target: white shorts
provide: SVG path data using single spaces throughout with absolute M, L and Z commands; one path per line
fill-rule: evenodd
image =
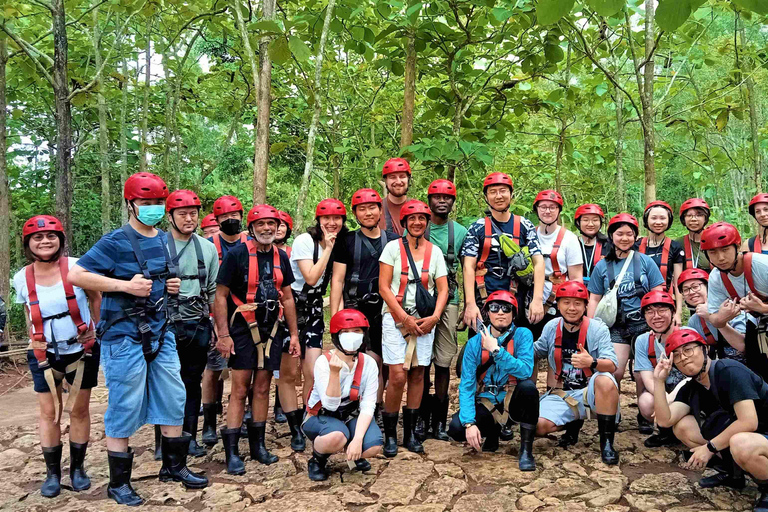
M 395 325 L 395 321 L 390 313 L 383 314 L 382 327 L 382 349 L 383 363 L 389 365 L 404 364 L 407 346 L 407 342 Z M 434 329 L 426 335 L 417 337 L 416 342 L 416 350 L 414 357 L 413 366 L 429 366 L 431 362 L 435 333 Z
M 618 388 L 615 379 L 611 373 L 605 372 L 596 372 L 590 377 L 587 388 L 567 391 L 564 393 L 578 401 L 579 416 L 577 417 L 574 410 L 567 404 L 563 398 L 553 394 L 546 394 L 540 399 L 539 410 L 539 417 L 544 418 L 552 422 L 557 426 L 561 426 L 576 420 L 586 418 L 587 414 L 584 402 L 584 393 L 587 392 L 586 396 L 590 409 L 594 411 L 596 407 L 595 390 L 595 378 L 599 376 L 604 376 L 609 377 Z M 620 416 L 620 411 L 617 414 L 617 422 Z

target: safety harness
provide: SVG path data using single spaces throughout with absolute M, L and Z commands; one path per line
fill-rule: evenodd
M 557 257 L 559 251 L 565 234 L 568 230 L 561 226 L 555 241 L 551 252 L 549 256 L 553 271 L 548 280 L 553 283 L 554 287 L 555 287 L 565 281 L 565 276 L 561 271 Z
M 195 296 L 185 296 L 178 295 L 169 299 L 169 318 L 174 323 L 177 342 L 185 344 L 196 338 L 201 329 L 204 330 L 211 327 L 209 296 L 207 288 L 208 275 L 201 246 L 196 234 L 193 234 L 190 240 L 177 255 L 175 240 L 170 240 L 168 245 L 171 258 L 171 263 L 174 267 L 176 273 L 180 274 L 180 258 L 189 245 L 194 245 L 197 261 L 197 274 L 178 275 L 182 281 L 189 280 L 199 280 L 200 294 Z M 186 330 L 180 312 L 180 305 L 188 303 L 200 305 L 201 314 L 192 337 L 187 336 Z
M 216 248 L 218 255 L 219 261 L 220 266 L 223 260 L 223 255 L 221 238 L 221 234 L 217 234 L 212 237 L 212 240 Z M 246 231 L 242 231 L 239 236 L 239 243 L 246 243 L 247 239 L 248 239 L 248 235 Z
M 312 286 L 305 282 L 301 291 L 297 293 L 296 301 L 297 309 L 300 318 L 306 316 L 296 323 L 302 325 L 311 318 L 322 318 L 323 300 L 330 278 L 333 265 L 333 259 L 329 259 L 319 285 Z M 313 258 L 312 259 L 314 265 L 319 261 L 319 253 L 320 245 L 318 241 L 314 240 Z
M 695 262 L 693 258 L 693 254 L 692 245 L 690 239 L 690 235 L 684 236 L 684 249 L 685 257 L 684 270 L 692 269 L 697 267 L 699 259 L 701 254 L 700 248 L 697 257 Z
M 657 364 L 657 359 L 655 347 L 655 332 L 652 331 L 649 333 L 648 348 L 647 350 L 649 359 L 653 367 L 655 368 Z
M 454 298 L 458 285 L 456 279 L 456 270 L 454 270 L 454 263 L 456 259 L 455 251 L 454 228 L 454 221 L 448 220 L 448 241 L 447 250 L 444 256 L 448 274 L 449 290 L 449 301 Z M 425 240 L 431 241 L 430 236 L 430 222 L 423 236 Z
M 493 234 L 495 229 L 501 235 L 501 230 L 496 226 L 491 217 L 486 216 L 484 220 L 484 236 L 483 245 L 479 259 L 476 264 L 475 277 L 478 297 L 476 298 L 484 302 L 488 295 L 485 283 L 485 277 L 488 271 L 486 267 L 486 262 L 490 255 Z M 513 215 L 513 238 L 516 244 L 520 245 L 520 238 L 521 224 L 519 216 Z
M 577 400 L 566 393 L 564 386 L 562 349 L 563 325 L 564 321 L 562 318 L 557 324 L 554 349 L 555 369 L 555 376 L 558 384 L 549 391 L 564 400 L 568 406 L 574 413 L 578 419 L 580 414 Z M 577 345 L 577 349 L 588 348 L 587 339 L 588 329 L 590 321 L 588 317 L 584 316 L 580 325 Z M 591 410 L 587 401 L 587 394 L 583 393 L 583 404 L 587 414 L 586 419 L 591 419 Z M 583 368 L 582 371 L 587 378 L 591 378 L 593 371 L 589 368 Z
M 429 269 L 433 247 L 432 243 L 426 240 L 424 241 L 426 245 L 421 272 L 412 279 L 409 279 L 409 257 L 406 251 L 405 244 L 405 237 L 401 237 L 399 243 L 401 266 L 401 272 L 399 289 L 396 298 L 399 305 L 404 308 L 403 304 L 405 303 L 407 288 L 409 284 L 416 284 L 420 282 L 425 289 L 428 289 L 429 275 Z M 402 335 L 407 342 L 407 347 L 403 366 L 405 370 L 410 370 L 412 366 L 418 365 L 418 359 L 416 353 L 417 337 L 410 334 L 402 323 L 397 323 L 396 326 L 400 331 Z M 414 275 L 418 269 L 414 267 Z
M 349 396 L 350 404 L 344 407 L 344 411 L 329 411 L 323 408 L 322 402 L 320 400 L 313 406 L 307 409 L 307 416 L 316 416 L 320 415 L 337 417 L 344 420 L 354 411 L 358 409 L 358 403 L 360 399 L 361 384 L 364 367 L 364 362 L 365 358 L 362 354 L 358 354 L 356 367 L 354 373 Z M 332 355 L 328 350 L 324 354 L 330 364 Z M 312 391 L 308 394 L 306 402 L 308 402 Z
M 370 255 L 371 259 L 378 261 L 379 258 L 389 240 L 386 230 L 380 230 L 380 250 L 376 251 L 373 245 L 368 238 L 359 230 L 354 233 L 354 248 L 352 270 L 350 277 L 344 288 L 344 301 L 346 306 L 359 309 L 365 305 L 376 306 L 381 306 L 381 297 L 378 292 L 378 283 L 374 288 L 373 283 L 379 279 L 377 278 L 361 282 L 360 276 L 362 256 L 362 246 L 365 245 Z M 367 292 L 360 296 L 360 283 L 366 285 Z
M 668 266 L 670 249 L 672 241 L 670 237 L 665 237 L 662 250 L 661 262 L 659 269 L 664 281 L 664 290 L 669 292 L 670 286 L 667 285 Z M 640 243 L 639 252 L 643 254 L 647 254 L 647 247 L 648 237 L 643 237 Z
M 505 425 L 509 419 L 509 411 L 512 395 L 518 381 L 516 377 L 508 374 L 506 383 L 499 385 L 486 385 L 484 381 L 486 375 L 488 371 L 495 363 L 493 356 L 487 350 L 481 349 L 481 361 L 476 370 L 476 380 L 477 384 L 476 395 L 477 396 L 486 391 L 496 396 L 502 391 L 506 391 L 503 403 L 503 410 L 499 411 L 496 405 L 487 398 L 483 397 L 479 398 L 479 402 L 493 415 L 495 421 L 501 425 Z M 507 351 L 510 356 L 514 356 L 514 333 L 517 328 L 513 327 L 512 330 L 502 343 L 502 348 Z
M 754 253 L 748 252 L 743 254 L 744 275 L 747 285 L 752 293 L 754 293 L 761 301 L 765 302 L 768 298 L 758 292 L 754 283 L 754 279 L 752 269 L 752 257 Z M 737 300 L 742 297 L 737 292 L 731 281 L 727 272 L 720 272 L 723 283 L 732 300 Z

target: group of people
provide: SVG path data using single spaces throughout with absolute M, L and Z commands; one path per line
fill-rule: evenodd
M 133 174 L 123 185 L 130 222 L 100 239 L 81 259 L 67 257 L 63 226 L 54 216 L 36 215 L 22 226 L 28 265 L 13 277 L 18 302 L 25 304 L 30 335 L 29 365 L 39 399 L 41 444 L 47 471 L 41 494 L 52 498 L 61 492 L 61 410 L 70 412 L 70 476 L 75 492 L 91 486 L 83 464 L 90 431 L 89 399 L 101 364 L 109 394 L 104 421 L 110 476 L 107 492 L 119 504 L 138 505 L 144 501 L 130 484 L 133 456 L 130 439 L 143 424 L 156 425 L 156 457 L 162 460 L 159 479 L 179 481 L 188 488 L 205 488 L 208 478 L 187 468 L 187 456 L 201 456 L 221 439 L 230 475 L 247 472 L 239 447 L 240 436 L 248 437 L 250 458 L 266 465 L 278 460 L 265 443 L 272 380 L 276 381 L 274 421 L 289 423 L 291 449 L 301 452 L 313 441 L 307 476 L 317 481 L 329 478 L 328 458 L 344 451 L 350 470 L 366 471 L 374 455 L 396 456 L 402 407 L 402 447 L 421 454 L 425 438 L 466 442 L 477 451 L 496 451 L 519 424 L 519 470 L 535 471 L 534 438 L 560 432 L 559 447 L 575 445 L 585 419 L 597 418 L 602 462 L 619 464 L 614 435 L 621 419 L 619 392 L 628 361 L 637 386 L 638 426 L 650 448 L 684 442 L 690 469 L 716 468 L 716 475 L 701 479 L 701 486 L 744 488 L 746 472 L 759 483 L 762 494 L 754 510 L 768 512 L 768 254 L 768 193 L 755 196 L 748 208 L 761 227 L 758 235 L 743 243 L 735 226 L 720 222 L 707 226 L 711 210 L 704 199 L 689 199 L 680 207 L 679 218 L 689 233 L 677 241 L 665 236 L 676 216 L 663 200 L 648 204 L 642 219 L 649 236 L 640 238 L 640 222 L 627 212 L 608 219 L 598 204 L 580 205 L 574 214 L 575 234 L 560 224 L 564 200 L 556 190 L 541 191 L 532 205 L 538 224 L 510 212 L 514 189 L 510 176 L 494 171 L 482 183 L 488 214 L 467 228 L 449 218 L 458 196 L 454 184 L 442 178 L 430 183 L 424 203 L 408 196 L 412 170 L 404 158 L 387 160 L 381 172 L 388 194 L 360 188 L 348 205 L 332 197 L 317 204 L 314 224 L 291 242 L 293 221 L 288 214 L 263 203 L 246 211 L 236 196 L 221 196 L 201 222 L 201 201 L 192 190 L 169 191 L 162 179 L 150 173 Z M 232 383 L 223 426 L 217 433 L 217 416 L 223 411 L 221 374 L 227 368 Z M 459 408 L 449 420 L 449 386 L 453 369 L 459 378 Z M 547 390 L 541 397 L 536 385 L 538 360 L 547 360 Z M 331 351 L 324 351 L 324 300 L 329 295 Z M 459 350 L 456 331 L 469 328 L 468 342 Z M 67 403 L 61 407 L 61 382 L 71 383 Z M 197 443 L 198 417 L 203 415 L 201 445 Z M 681 326 L 685 307 L 692 312 L 687 327 Z M 347 230 L 350 212 L 359 228 Z M 165 217 L 169 231 L 155 228 Z

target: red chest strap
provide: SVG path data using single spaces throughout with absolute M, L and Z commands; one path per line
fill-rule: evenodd
M 759 293 L 758 293 L 754 282 L 754 278 L 752 270 L 752 258 L 754 253 L 750 252 L 746 252 L 743 256 L 744 276 L 749 290 L 753 293 L 762 301 L 767 301 L 766 297 Z M 736 290 L 731 281 L 727 272 L 720 272 L 721 279 L 732 300 L 737 300 L 741 297 Z
M 655 346 L 655 333 L 650 331 L 648 346 L 648 356 L 651 363 L 654 368 L 656 367 L 657 361 Z
M 246 303 L 255 303 L 260 279 L 259 273 L 257 244 L 255 240 L 247 240 L 246 245 L 248 249 L 248 255 L 249 259 L 248 266 L 248 283 L 245 303 L 233 293 L 229 293 L 235 305 L 240 306 Z M 273 264 L 272 275 L 278 295 L 280 295 L 283 281 L 283 275 L 281 269 L 281 262 L 278 249 L 272 246 L 273 258 Z M 245 311 L 241 313 L 248 323 L 252 323 L 255 318 L 255 311 Z
M 490 366 L 488 362 L 491 357 L 489 351 L 482 349 L 481 354 L 481 361 L 478 367 L 482 367 L 486 368 L 477 376 L 477 382 L 481 384 L 484 380 Z M 514 356 L 514 338 L 511 334 L 509 338 L 505 343 L 507 344 L 504 347 L 507 352 L 510 356 Z M 508 385 L 517 385 L 517 378 L 509 374 L 508 379 Z
M 349 399 L 354 402 L 360 400 L 360 395 L 362 378 L 364 367 L 364 362 L 365 358 L 362 354 L 358 354 L 357 363 L 353 376 L 353 380 L 350 389 Z M 308 413 L 311 415 L 316 416 L 322 407 L 321 401 L 318 401 L 315 405 L 308 409 Z M 324 354 L 326 358 L 330 363 L 332 356 L 330 352 L 325 352 Z M 311 389 L 310 393 L 307 397 L 307 402 L 311 395 Z
M 212 237 L 214 244 L 216 248 L 219 260 L 219 264 L 221 265 L 223 258 L 223 254 L 221 240 L 221 235 L 217 234 Z M 239 236 L 239 243 L 246 243 L 248 236 L 247 232 L 242 231 Z
M 475 279 L 478 289 L 484 288 L 485 278 L 485 272 L 477 272 L 484 269 L 491 250 L 493 233 L 491 217 L 485 217 L 484 222 L 484 235 L 483 246 L 478 260 L 476 266 L 476 271 Z M 520 232 L 521 228 L 520 217 L 513 215 L 513 238 L 516 244 L 520 245 Z
M 665 237 L 665 240 L 662 249 L 661 264 L 659 268 L 661 274 L 664 281 L 664 287 L 665 291 L 670 291 L 666 284 L 667 282 L 668 266 L 670 249 L 672 241 L 669 237 Z M 639 252 L 647 255 L 647 242 L 648 238 L 644 237 L 641 241 L 639 248 Z
M 557 278 L 562 275 L 557 257 L 560 248 L 565 234 L 567 230 L 561 226 L 553 246 L 553 248 L 550 254 L 550 258 L 553 271 L 553 275 Z
M 713 335 L 709 329 L 706 322 L 702 319 L 700 319 L 701 324 L 705 339 L 708 345 L 717 345 L 717 339 Z
M 402 306 L 409 279 L 409 262 L 402 236 L 399 241 L 401 266 L 400 286 L 396 298 L 399 304 Z M 428 289 L 429 273 L 429 268 L 431 259 L 433 244 L 425 239 L 425 250 L 420 278 L 421 282 L 425 289 Z
M 558 323 L 556 330 L 554 358 L 556 367 L 555 370 L 555 376 L 558 381 L 562 380 L 562 372 L 563 368 L 562 355 L 562 334 L 563 322 L 562 318 Z M 587 337 L 589 322 L 589 318 L 585 316 L 582 321 L 579 331 L 577 346 L 579 350 L 583 347 L 588 349 L 587 342 Z M 589 368 L 581 369 L 587 377 L 592 377 L 593 371 Z
M 602 245 L 597 239 L 594 247 L 592 260 L 593 268 L 602 258 Z
M 685 259 L 684 270 L 695 268 L 694 267 L 691 242 L 690 241 L 690 236 L 684 236 L 684 243 Z

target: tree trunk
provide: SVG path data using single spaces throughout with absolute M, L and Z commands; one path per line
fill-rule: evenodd
M 120 47 L 122 58 L 122 72 L 124 81 L 122 85 L 122 94 L 120 114 L 120 142 L 121 154 L 120 177 L 120 183 L 122 184 L 128 179 L 128 161 L 127 136 L 126 129 L 127 131 L 126 117 L 128 102 L 128 89 L 130 81 L 128 74 L 128 68 L 126 56 L 122 53 L 123 47 L 122 39 L 121 37 Z M 124 201 L 121 201 L 121 220 L 123 225 L 128 222 L 128 212 Z
M 742 69 L 742 73 L 746 75 L 745 84 L 746 87 L 750 121 L 750 135 L 752 144 L 753 170 L 753 180 L 755 187 L 756 193 L 762 192 L 762 157 L 759 140 L 758 125 L 759 127 L 754 81 L 751 75 L 752 69 Z M 739 20 L 739 29 L 742 49 L 746 44 L 745 31 L 743 21 Z
M 401 123 L 401 134 L 400 147 L 401 149 L 410 145 L 413 140 L 414 109 L 416 82 L 416 61 L 415 38 L 415 27 L 408 27 L 407 35 L 406 62 L 404 80 L 404 88 L 403 115 Z
M 565 119 L 561 119 L 561 125 L 560 127 L 558 144 L 556 153 L 555 174 L 555 189 L 562 194 L 562 186 L 561 171 L 562 161 L 566 140 L 566 136 L 568 125 Z
M 167 57 L 169 53 L 175 55 L 175 48 L 171 47 L 166 47 L 162 57 L 162 62 L 165 81 L 165 98 L 164 113 L 165 117 L 164 136 L 163 163 L 163 171 L 167 177 L 171 178 L 170 165 L 170 152 L 171 152 L 173 124 L 172 115 L 174 97 L 173 93 L 174 89 L 171 78 L 170 72 L 170 68 Z M 173 176 L 174 182 L 174 189 L 179 189 L 178 176 Z
M 314 160 L 314 149 L 318 124 L 323 108 L 321 85 L 323 57 L 330 23 L 333 17 L 333 12 L 335 5 L 335 0 L 328 0 L 328 3 L 315 63 L 315 72 L 313 88 L 314 102 L 314 109 L 308 135 L 307 148 L 304 171 L 298 199 L 297 207 L 296 232 L 302 232 L 303 224 L 303 213 L 304 201 L 309 191 L 309 187 Z
M 101 203 L 102 208 L 101 215 L 102 233 L 105 234 L 111 230 L 110 211 L 111 212 L 110 189 L 109 147 L 108 136 L 107 113 L 106 102 L 101 88 L 102 82 L 99 75 L 98 82 L 95 86 L 97 90 L 98 104 L 99 134 L 98 132 L 99 148 L 99 156 L 101 179 Z M 99 27 L 99 7 L 97 6 L 92 12 L 92 16 L 94 25 L 93 32 L 93 38 L 95 61 L 95 66 L 97 70 L 101 69 L 102 61 L 100 48 L 101 46 L 101 35 Z
M 11 259 L 10 248 L 10 203 L 6 156 L 7 149 L 6 128 L 6 65 L 8 57 L 6 49 L 5 35 L 0 35 L 0 277 L 0 297 L 6 304 L 10 304 L 9 296 L 10 288 L 10 263 Z M 0 333 L 0 345 L 4 340 Z
M 140 172 L 147 172 L 148 166 L 147 156 L 148 142 L 148 128 L 149 106 L 151 59 L 151 39 L 152 17 L 151 15 L 147 17 L 146 34 L 145 72 L 145 79 L 143 100 L 141 126 L 141 139 L 139 165 Z
M 463 102 L 461 97 L 457 95 L 454 102 L 455 110 L 453 120 L 452 133 L 458 144 L 458 139 L 460 134 L 462 115 L 462 108 Z M 456 165 L 452 163 L 448 166 L 447 177 L 451 182 L 455 182 L 455 177 Z
M 69 98 L 69 85 L 67 69 L 68 59 L 68 44 L 64 0 L 53 0 L 52 5 L 52 12 L 54 47 L 53 85 L 55 104 L 55 115 L 57 135 L 56 148 L 56 188 L 55 207 L 57 216 L 62 223 L 68 241 L 72 241 L 71 210 L 73 185 L 70 174 L 71 170 L 72 131 L 71 120 L 71 106 Z
M 624 175 L 623 162 L 623 139 L 625 124 L 623 113 L 624 99 L 623 93 L 615 89 L 616 117 L 617 127 L 615 153 L 617 194 L 616 199 L 619 211 L 624 212 L 628 210 L 627 199 L 627 194 Z
M 258 98 L 256 134 L 254 154 L 254 168 L 253 199 L 255 204 L 266 203 L 266 191 L 268 175 L 269 155 L 269 131 L 271 100 L 271 82 L 272 66 L 268 50 L 272 37 L 265 36 L 260 39 L 259 46 L 259 57 L 260 65 L 258 89 Z M 266 21 L 273 20 L 275 16 L 275 10 L 276 0 L 264 0 L 263 4 L 262 19 Z
M 643 87 L 641 93 L 644 97 L 643 106 L 644 167 L 645 177 L 645 198 L 646 204 L 656 199 L 656 175 L 654 158 L 655 154 L 654 109 L 654 89 L 655 67 L 654 53 L 655 32 L 654 28 L 655 14 L 655 0 L 645 0 L 646 17 L 645 22 L 645 61 Z

